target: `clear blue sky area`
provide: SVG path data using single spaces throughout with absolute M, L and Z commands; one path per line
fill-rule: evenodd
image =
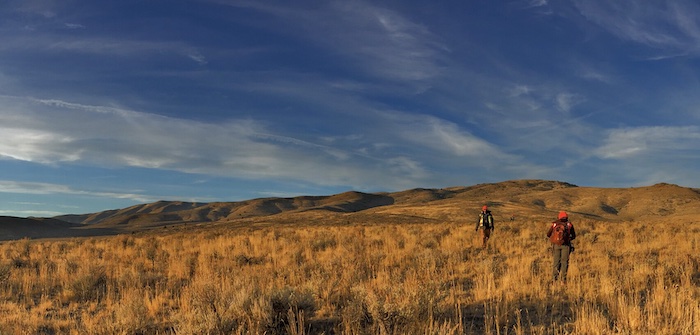
M 0 5 L 0 215 L 35 216 L 89 213 L 160 200 L 233 201 L 272 196 L 327 195 L 352 190 L 370 192 L 455 186 L 529 178 L 559 180 L 583 186 L 634 187 L 664 182 L 700 188 L 697 176 L 700 159 L 700 4 L 694 1 L 583 0 L 475 1 L 260 1 L 256 0 L 138 1 L 5 0 Z

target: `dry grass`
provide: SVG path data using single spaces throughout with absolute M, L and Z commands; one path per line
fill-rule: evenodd
M 700 257 L 698 251 L 700 231 L 677 222 L 612 224 L 591 221 L 577 222 L 577 250 L 572 256 L 568 287 L 551 286 L 551 257 L 545 233 L 547 222 L 500 223 L 487 250 L 483 250 L 471 224 L 408 224 L 299 226 L 205 230 L 180 233 L 60 240 L 22 240 L 0 244 L 0 334 L 437 334 L 700 334 Z

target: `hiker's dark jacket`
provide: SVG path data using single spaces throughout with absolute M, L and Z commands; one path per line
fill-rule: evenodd
M 484 212 L 483 211 L 479 214 L 479 218 L 476 224 L 476 231 L 480 228 L 487 229 L 493 229 L 494 227 L 494 220 L 490 210 L 488 210 Z

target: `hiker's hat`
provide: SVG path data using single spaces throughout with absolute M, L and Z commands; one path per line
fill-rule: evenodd
M 563 219 L 568 218 L 568 214 L 564 211 L 560 211 L 558 215 L 558 219 Z

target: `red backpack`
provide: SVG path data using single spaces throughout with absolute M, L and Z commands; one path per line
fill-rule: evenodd
M 569 222 L 554 221 L 552 228 L 552 232 L 550 236 L 550 240 L 553 244 L 562 245 L 569 241 Z

